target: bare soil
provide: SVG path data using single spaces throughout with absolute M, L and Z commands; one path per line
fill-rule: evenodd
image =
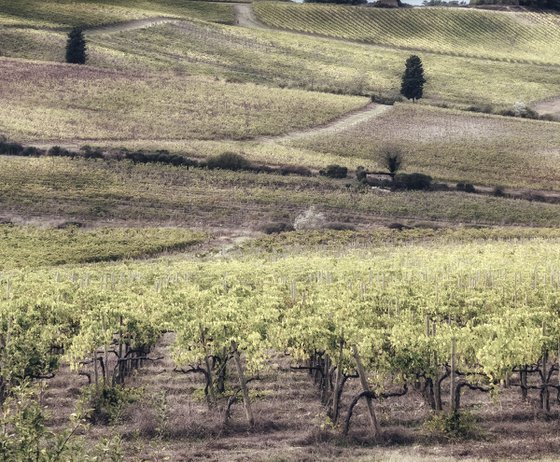
M 522 401 L 516 387 L 505 389 L 496 397 L 472 391 L 465 392 L 462 403 L 478 420 L 475 434 L 471 439 L 451 441 L 426 430 L 424 423 L 430 416 L 430 411 L 418 393 L 412 390 L 404 397 L 386 399 L 375 404 L 383 431 L 383 438 L 376 443 L 371 436 L 364 404 L 357 405 L 349 437 L 343 437 L 338 429 L 330 425 L 311 376 L 305 371 L 289 369 L 292 363 L 289 357 L 278 353 L 269 370 L 250 383 L 256 422 L 255 429 L 248 428 L 241 403 L 233 405 L 231 419 L 224 426 L 225 399 L 212 409 L 207 407 L 202 390 L 202 379 L 199 375 L 177 373 L 169 354 L 173 334 L 166 334 L 150 355 L 164 359 L 144 364 L 127 385 L 144 389 L 141 400 L 127 406 L 119 422 L 112 425 L 93 425 L 88 434 L 88 444 L 95 445 L 104 438 L 120 435 L 128 460 L 157 461 L 296 461 L 365 460 L 415 461 L 559 459 L 560 445 L 559 404 L 553 399 L 553 412 L 545 418 L 538 409 L 536 392 L 531 393 L 527 402 Z M 43 400 L 52 410 L 48 425 L 54 430 L 63 428 L 74 408 L 86 379 L 64 368 L 55 378 L 49 381 Z M 358 380 L 350 380 L 343 396 L 342 418 L 351 399 L 359 391 Z M 229 386 L 236 386 L 236 376 L 232 372 Z
M 538 103 L 534 105 L 534 110 L 538 112 L 541 115 L 550 115 L 560 117 L 560 96 L 555 98 L 549 99 Z

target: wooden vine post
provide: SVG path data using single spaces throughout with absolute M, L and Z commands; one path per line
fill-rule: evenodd
M 451 343 L 451 359 L 450 370 L 451 368 L 450 375 L 450 402 L 451 412 L 453 413 L 457 412 L 457 404 L 455 399 L 456 379 L 456 338 L 452 336 Z
M 372 396 L 371 390 L 368 383 L 367 376 L 363 367 L 359 353 L 356 345 L 353 345 L 352 348 L 353 355 L 356 365 L 360 381 L 364 392 L 369 392 L 366 396 L 366 401 L 371 425 L 376 439 L 380 436 L 381 431 L 378 423 L 373 405 Z
M 233 354 L 234 361 L 236 365 L 240 386 L 242 393 L 244 406 L 247 419 L 248 423 L 252 428 L 254 425 L 254 418 L 251 406 L 247 385 L 243 370 L 240 356 L 238 350 L 236 342 L 232 341 L 231 343 Z
M 339 348 L 338 365 L 337 363 L 333 394 L 332 415 L 332 422 L 336 425 L 339 415 L 339 409 L 340 405 L 339 401 L 340 395 L 339 391 L 342 384 L 342 371 L 343 351 L 344 343 L 342 339 L 340 339 Z

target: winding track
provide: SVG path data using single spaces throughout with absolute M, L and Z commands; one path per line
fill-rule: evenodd
M 88 35 L 94 35 L 108 33 L 113 33 L 141 29 L 163 24 L 172 23 L 176 24 L 182 21 L 176 17 L 152 17 L 149 18 L 134 20 L 119 23 L 90 27 L 83 31 Z
M 346 114 L 329 123 L 307 129 L 290 132 L 284 135 L 272 136 L 264 136 L 256 138 L 255 141 L 268 142 L 284 142 L 296 140 L 307 137 L 319 135 L 326 135 L 335 132 L 345 130 L 353 126 L 379 116 L 391 108 L 391 106 L 371 103 L 363 108 Z

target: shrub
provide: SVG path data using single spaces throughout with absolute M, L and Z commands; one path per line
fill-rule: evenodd
M 389 105 L 393 105 L 397 102 L 400 102 L 404 99 L 399 95 L 372 95 L 371 98 L 372 102 L 380 104 Z
M 360 182 L 362 183 L 366 181 L 367 179 L 367 173 L 366 169 L 362 166 L 358 166 L 356 170 L 356 179 Z
M 476 419 L 472 414 L 465 412 L 456 412 L 452 413 L 441 413 L 433 415 L 431 419 L 424 424 L 424 428 L 430 432 L 443 437 L 454 440 L 458 440 L 472 438 L 478 435 L 476 428 Z
M 68 150 L 59 146 L 53 146 L 47 151 L 47 155 L 49 156 L 60 157 L 69 157 L 73 158 L 77 156 L 79 156 L 78 153 L 71 151 Z
M 348 223 L 333 222 L 326 224 L 325 228 L 337 231 L 355 231 L 356 227 L 353 225 Z
M 206 163 L 206 167 L 210 169 L 220 169 L 237 171 L 238 170 L 248 170 L 252 168 L 251 162 L 241 155 L 231 152 L 225 152 L 225 153 L 209 158 Z
M 85 146 L 81 147 L 80 152 L 83 157 L 87 159 L 102 159 L 104 158 L 103 151 L 99 148 L 93 148 L 90 146 Z
M 342 166 L 337 164 L 333 164 L 327 166 L 325 170 L 320 170 L 320 175 L 325 176 L 331 178 L 341 179 L 347 177 L 348 170 L 347 167 Z
M 413 173 L 409 174 L 399 174 L 395 176 L 394 186 L 398 189 L 411 190 L 426 190 L 430 189 L 432 181 L 431 177 L 427 175 L 419 173 Z
M 291 224 L 283 222 L 279 222 L 277 223 L 270 223 L 265 225 L 260 229 L 266 234 L 278 234 L 280 233 L 294 231 L 295 227 Z
M 84 389 L 79 401 L 78 407 L 82 409 L 85 416 L 91 423 L 105 425 L 118 422 L 121 418 L 124 410 L 127 404 L 137 401 L 141 396 L 142 390 L 138 389 L 104 386 L 106 387 L 97 387 L 93 384 Z
M 505 196 L 505 192 L 503 187 L 499 186 L 495 186 L 497 187 L 494 187 L 492 194 L 497 197 L 503 197 Z
M 389 224 L 387 227 L 390 229 L 392 229 L 400 231 L 407 229 L 411 229 L 413 228 L 409 226 L 401 223 L 396 222 Z
M 403 166 L 404 162 L 404 154 L 400 148 L 395 146 L 384 146 L 378 151 L 379 161 L 383 168 L 386 168 L 391 176 L 394 177 Z
M 460 182 L 461 183 L 457 183 L 456 188 L 459 191 L 461 191 L 469 193 L 474 193 L 477 191 L 476 190 L 473 184 Z
M 9 155 L 19 155 L 23 152 L 24 148 L 21 144 L 13 142 L 9 142 L 4 136 L 0 136 L 0 154 Z
M 280 174 L 285 176 L 290 174 L 309 177 L 313 175 L 312 174 L 311 170 L 305 167 L 301 166 L 282 166 L 278 171 Z
M 28 146 L 22 151 L 21 155 L 29 157 L 35 157 L 43 155 L 46 152 L 38 148 L 32 146 Z

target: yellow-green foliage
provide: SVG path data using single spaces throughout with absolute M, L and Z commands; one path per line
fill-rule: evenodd
M 232 6 L 225 3 L 217 3 L 187 0 L 102 0 L 81 1 L 63 0 L 0 0 L 0 25 L 62 27 L 75 26 L 79 25 L 84 27 L 115 23 L 131 20 L 163 16 L 168 16 L 194 18 L 225 23 L 232 23 L 234 18 Z
M 162 252 L 186 248 L 205 240 L 206 234 L 178 228 L 101 228 L 84 230 L 71 226 L 65 229 L 58 229 L 23 226 L 0 225 L 0 269 L 4 270 L 17 268 L 106 261 L 152 255 Z
M 554 226 L 560 223 L 560 205 L 450 192 L 407 192 L 391 193 L 365 189 L 356 190 L 351 179 L 335 181 L 320 177 L 306 177 L 195 169 L 150 164 L 134 166 L 127 162 L 108 162 L 47 158 L 2 157 L 2 168 L 0 172 L 0 194 L 4 210 L 19 214 L 62 217 L 75 220 L 129 220 L 151 223 L 170 222 L 203 225 L 210 227 L 247 228 L 256 229 L 271 221 L 292 221 L 303 211 L 313 206 L 326 213 L 327 220 L 334 222 L 351 221 L 362 224 L 385 223 L 402 219 L 418 221 L 433 220 L 458 223 L 505 224 L 544 226 Z
M 519 61 L 552 64 L 560 64 L 560 55 L 551 44 L 560 42 L 560 16 L 556 14 L 484 11 L 469 9 L 431 8 L 388 9 L 309 4 L 299 5 L 289 2 L 255 2 L 254 10 L 260 20 L 271 26 L 297 31 L 316 33 L 328 36 L 395 47 L 464 56 L 480 57 L 511 62 Z
M 371 170 L 381 170 L 378 154 L 381 148 L 388 145 L 399 147 L 405 152 L 406 160 L 405 170 L 409 172 L 422 172 L 440 179 L 459 182 L 464 181 L 480 184 L 495 185 L 499 184 L 516 187 L 559 189 L 560 167 L 557 159 L 560 154 L 560 131 L 557 123 L 471 113 L 409 104 L 396 104 L 392 109 L 375 118 L 342 131 L 292 142 L 294 146 L 348 158 L 346 162 L 352 165 L 360 164 Z
M 250 84 L 231 84 L 219 81 L 168 75 L 160 76 L 135 74 L 101 70 L 80 66 L 30 63 L 2 59 L 0 70 L 0 83 L 4 92 L 0 117 L 0 126 L 8 137 L 20 140 L 131 140 L 239 138 L 277 134 L 303 127 L 321 124 L 368 103 L 365 98 L 330 95 L 293 90 L 271 89 Z
M 419 228 L 398 230 L 381 228 L 372 230 L 362 231 L 309 230 L 288 232 L 269 235 L 250 240 L 240 245 L 240 253 L 248 254 L 252 252 L 279 253 L 295 254 L 308 251 L 339 254 L 343 249 L 364 248 L 370 249 L 376 247 L 406 245 L 437 245 L 466 242 L 501 241 L 538 238 L 556 240 L 560 239 L 560 228 L 528 228 L 518 227 L 498 228 Z

